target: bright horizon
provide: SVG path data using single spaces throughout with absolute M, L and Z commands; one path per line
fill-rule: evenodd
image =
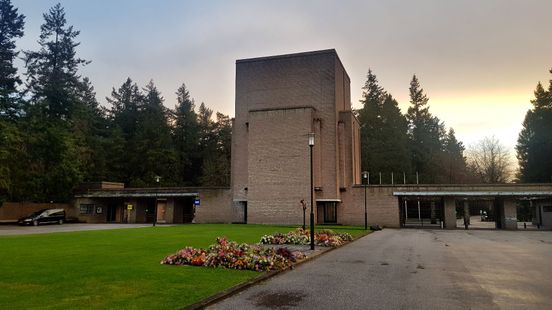
M 548 40 L 552 22 L 547 14 L 552 10 L 552 1 L 420 1 L 415 3 L 396 1 L 352 1 L 344 5 L 334 1 L 278 1 L 266 2 L 242 1 L 228 2 L 220 1 L 200 2 L 160 1 L 156 3 L 141 1 L 60 1 L 65 8 L 68 24 L 81 31 L 76 55 L 93 62 L 80 71 L 94 84 L 99 102 L 104 106 L 113 86 L 118 88 L 128 76 L 143 87 L 152 78 L 165 98 L 165 106 L 173 108 L 176 102 L 175 91 L 182 82 L 186 84 L 197 104 L 204 102 L 211 109 L 234 116 L 235 59 L 247 58 L 335 48 L 351 79 L 351 95 L 353 108 L 358 108 L 367 71 L 371 68 L 382 86 L 397 99 L 403 113 L 408 109 L 408 88 L 411 77 L 415 73 L 429 98 L 430 111 L 455 130 L 458 138 L 467 146 L 487 136 L 494 135 L 515 154 L 514 147 L 537 82 L 541 81 L 546 86 L 551 77 L 548 71 L 552 66 L 552 40 Z M 25 37 L 17 41 L 18 49 L 36 50 L 42 14 L 59 1 L 13 0 L 13 4 L 26 16 Z

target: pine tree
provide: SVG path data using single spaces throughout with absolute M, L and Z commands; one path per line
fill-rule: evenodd
M 134 168 L 131 175 L 130 185 L 139 187 L 144 186 L 155 186 L 155 176 L 161 176 L 163 185 L 167 186 L 171 185 L 175 185 L 176 181 L 174 175 L 176 160 L 176 156 L 172 146 L 171 133 L 167 118 L 168 111 L 163 104 L 164 99 L 152 81 L 143 89 L 144 95 L 143 109 L 140 111 L 135 140 L 135 144 L 137 148 L 137 152 L 133 154 L 126 154 L 130 157 L 129 162 Z
M 369 69 L 367 77 L 367 80 L 363 89 L 363 108 L 358 112 L 361 125 L 361 148 L 362 168 L 375 174 L 382 172 L 382 182 L 387 183 L 391 183 L 391 173 L 400 174 L 410 171 L 407 129 L 407 124 L 406 119 L 399 109 L 397 101 L 380 86 L 375 75 Z
M 408 148 L 408 134 L 407 136 L 408 124 L 406 118 L 401 112 L 398 106 L 398 102 L 388 93 L 385 97 L 381 110 L 381 123 L 382 125 L 380 139 L 382 142 L 381 154 L 383 161 L 379 170 L 385 173 L 385 178 L 389 178 L 389 173 L 408 173 L 410 170 L 410 154 Z
M 118 89 L 112 88 L 111 96 L 105 99 L 112 105 L 108 113 L 110 126 L 110 140 L 105 141 L 114 148 L 108 148 L 110 156 L 108 167 L 111 167 L 110 172 L 111 180 L 115 180 L 129 184 L 135 169 L 134 164 L 130 159 L 137 155 L 138 149 L 136 133 L 137 135 L 138 124 L 141 118 L 140 114 L 143 109 L 144 101 L 144 96 L 135 82 L 128 78 Z
M 518 142 L 516 146 L 517 156 L 520 168 L 518 178 L 523 182 L 552 182 L 552 159 L 550 155 L 552 151 L 552 81 L 551 79 L 547 92 L 539 81 L 534 94 L 536 99 L 530 100 L 534 107 L 527 112 L 523 123 L 523 127 L 518 138 Z M 552 73 L 552 68 L 549 72 Z
M 406 116 L 409 122 L 409 133 L 412 167 L 414 171 L 419 173 L 421 183 L 434 183 L 440 181 L 439 168 L 442 157 L 442 143 L 446 134 L 444 124 L 437 118 L 430 114 L 428 103 L 429 99 L 425 94 L 419 83 L 418 79 L 415 74 L 411 81 L 409 90 L 410 94 L 410 101 L 411 105 Z
M 362 101 L 363 106 L 358 112 L 358 116 L 361 127 L 361 166 L 363 170 L 376 172 L 381 170 L 380 164 L 382 160 L 381 151 L 383 147 L 381 139 L 382 127 L 381 112 L 385 93 L 383 89 L 379 84 L 376 76 L 370 69 L 367 75 L 367 79 L 363 88 Z M 378 150 L 376 153 L 374 150 Z
M 39 43 L 41 47 L 39 51 L 25 51 L 25 60 L 28 90 L 30 97 L 30 101 L 25 110 L 25 117 L 21 122 L 25 139 L 26 156 L 20 160 L 27 166 L 21 186 L 24 190 L 23 199 L 39 201 L 67 201 L 71 199 L 73 187 L 81 181 L 84 173 L 81 141 L 74 131 L 77 118 L 73 117 L 81 104 L 83 89 L 87 87 L 78 74 L 78 68 L 87 62 L 76 57 L 75 49 L 79 44 L 74 41 L 79 32 L 66 25 L 64 9 L 58 3 L 44 15 L 45 21 L 42 25 Z
M 0 207 L 3 202 L 8 200 L 17 201 L 20 196 L 22 188 L 19 182 L 22 178 L 21 174 L 25 172 L 26 167 L 22 164 L 25 157 L 25 148 L 23 143 L 24 139 L 16 123 L 0 120 Z
M 457 184 L 464 183 L 470 180 L 470 176 L 468 174 L 466 159 L 464 155 L 465 148 L 462 142 L 457 140 L 454 129 L 450 128 L 444 140 L 444 157 L 442 161 L 442 171 L 445 173 L 442 176 L 442 183 L 446 183 Z
M 206 186 L 230 186 L 231 146 L 231 122 L 229 117 L 221 113 L 216 113 L 216 122 L 212 124 L 212 129 L 208 136 L 210 136 L 209 143 L 206 148 L 205 156 L 202 165 L 201 185 Z
M 89 182 L 106 180 L 109 174 L 107 166 L 110 159 L 111 158 L 107 157 L 109 140 L 111 137 L 105 109 L 101 107 L 96 99 L 96 94 L 92 85 L 88 78 L 84 78 L 77 96 L 77 101 L 72 115 L 70 120 L 71 128 L 79 149 L 79 159 L 83 166 L 83 180 Z
M 198 145 L 199 141 L 199 133 L 198 116 L 195 111 L 195 105 L 193 99 L 191 99 L 189 92 L 184 83 L 177 89 L 177 105 L 174 113 L 175 119 L 175 123 L 173 131 L 174 143 L 177 156 L 178 176 L 179 183 L 183 185 L 198 185 L 201 172 L 199 168 L 201 161 Z
M 14 61 L 18 54 L 16 50 L 15 39 L 23 36 L 24 21 L 25 16 L 18 13 L 18 9 L 13 7 L 10 0 L 0 0 L 0 118 L 9 118 L 13 120 L 20 114 L 17 86 L 22 82 L 17 75 L 17 68 L 14 67 Z
M 74 41 L 79 34 L 79 31 L 74 30 L 72 26 L 67 26 L 64 8 L 58 3 L 43 15 L 45 22 L 41 27 L 40 38 L 38 42 L 41 47 L 39 51 L 25 51 L 25 60 L 27 72 L 27 86 L 32 95 L 32 103 L 40 106 L 42 113 L 48 117 L 58 119 L 68 119 L 71 114 L 78 99 L 78 91 L 81 86 L 81 79 L 77 72 L 80 67 L 88 63 L 87 61 L 76 57 L 76 48 L 80 43 Z

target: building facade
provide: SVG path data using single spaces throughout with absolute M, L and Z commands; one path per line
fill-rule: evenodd
M 300 200 L 310 203 L 310 149 L 308 143 L 308 133 L 314 133 L 315 139 L 313 150 L 313 177 L 316 220 L 320 223 L 338 223 L 339 210 L 343 200 L 354 184 L 360 183 L 360 149 L 359 124 L 351 108 L 350 97 L 350 80 L 335 50 L 324 50 L 312 52 L 238 60 L 236 64 L 236 98 L 232 140 L 232 203 L 236 208 L 246 210 L 248 223 L 300 224 L 303 214 Z
M 159 223 L 233 223 L 286 224 L 303 224 L 302 200 L 306 202 L 309 213 L 311 189 L 314 197 L 315 222 L 319 224 L 363 225 L 366 211 L 369 225 L 378 225 L 388 227 L 439 227 L 453 229 L 462 225 L 461 214 L 469 222 L 472 210 L 489 213 L 495 222 L 494 228 L 517 229 L 517 206 L 522 202 L 529 202 L 535 210 L 534 222 L 539 227 L 552 229 L 552 184 L 417 185 L 411 184 L 362 185 L 360 166 L 360 125 L 351 108 L 350 91 L 350 80 L 335 50 L 330 50 L 236 60 L 236 75 L 235 117 L 232 130 L 231 188 L 150 188 L 142 189 L 124 188 L 124 184 L 103 182 L 77 193 L 73 212 L 80 220 L 88 222 L 118 222 L 129 223 L 152 222 L 155 217 Z M 311 150 L 307 139 L 312 132 L 315 138 L 312 154 L 313 188 L 311 188 Z M 197 198 L 202 202 L 195 206 Z

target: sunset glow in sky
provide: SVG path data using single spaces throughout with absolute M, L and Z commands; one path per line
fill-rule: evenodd
M 211 108 L 230 115 L 234 113 L 234 79 L 236 59 L 332 48 L 336 49 L 350 77 L 353 106 L 357 108 L 368 68 L 372 69 L 385 89 L 398 99 L 403 112 L 407 110 L 409 81 L 414 73 L 419 77 L 422 86 L 430 98 L 430 111 L 455 130 L 459 139 L 468 145 L 486 136 L 494 135 L 509 147 L 513 149 L 537 82 L 547 83 L 552 77 L 548 72 L 552 65 L 552 0 L 488 1 L 475 0 L 453 1 L 172 1 L 117 0 L 103 1 L 71 0 L 61 2 L 66 10 L 68 22 L 80 31 L 78 55 L 93 62 L 81 71 L 92 80 L 101 103 L 105 104 L 112 87 L 119 87 L 128 76 L 143 86 L 152 78 L 165 96 L 167 106 L 173 107 L 176 101 L 174 93 L 182 82 L 186 83 L 197 103 L 204 102 Z M 13 0 L 14 5 L 26 16 L 25 37 L 18 41 L 18 47 L 25 50 L 36 49 L 42 14 L 59 1 Z

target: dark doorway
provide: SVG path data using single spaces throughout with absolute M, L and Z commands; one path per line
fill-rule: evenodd
M 195 215 L 194 197 L 184 197 L 175 199 L 174 204 L 174 223 L 182 223 L 180 224 L 188 223 L 192 223 Z
M 145 219 L 145 223 L 153 223 L 154 220 L 156 215 L 155 216 L 156 202 L 157 200 L 154 198 L 147 198 L 145 201 L 146 204 L 144 212 L 145 212 L 144 219 Z
M 243 201 L 245 202 L 241 202 L 242 206 L 243 206 L 244 222 L 246 225 L 247 223 L 247 201 Z
M 111 204 L 107 206 L 106 214 L 108 223 L 112 223 L 117 221 L 117 212 L 118 208 L 117 205 Z
M 444 205 L 442 199 L 437 198 L 429 199 L 430 198 L 422 199 L 407 199 L 401 198 L 399 201 L 399 208 L 401 227 L 416 227 L 420 228 L 424 227 L 431 228 L 443 228 L 443 223 Z
M 317 221 L 318 223 L 329 224 L 336 224 L 337 222 L 337 203 L 335 202 L 318 202 L 317 207 Z

